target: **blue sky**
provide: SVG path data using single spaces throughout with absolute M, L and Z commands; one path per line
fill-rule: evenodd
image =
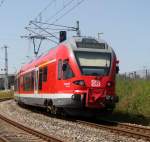
M 73 26 L 77 20 L 79 20 L 81 29 L 82 35 L 93 36 L 97 36 L 97 32 L 103 32 L 102 38 L 108 42 L 112 46 L 115 51 L 120 62 L 120 72 L 127 72 L 141 69 L 145 67 L 150 68 L 150 46 L 149 42 L 150 36 L 150 0 L 85 0 L 82 4 L 57 22 L 57 24 L 61 24 Z M 33 56 L 33 48 L 32 44 L 26 39 L 21 39 L 20 36 L 27 34 L 24 27 L 28 25 L 29 21 L 35 18 L 37 15 L 47 4 L 54 0 L 5 0 L 3 4 L 0 8 L 0 47 L 6 45 L 10 48 L 8 49 L 9 59 L 9 72 L 12 73 L 19 69 L 21 65 L 29 60 L 26 56 Z M 42 20 L 45 21 L 55 13 L 61 8 L 70 0 L 56 0 L 42 15 Z M 49 49 L 54 46 L 51 42 L 47 42 L 45 41 L 42 45 L 41 49 L 41 53 Z M 0 48 L 0 68 L 4 68 L 4 50 Z M 75 0 L 75 4 L 76 3 L 81 0 Z M 50 21 L 51 23 L 55 18 Z

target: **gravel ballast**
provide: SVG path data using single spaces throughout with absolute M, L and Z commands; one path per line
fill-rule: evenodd
M 65 141 L 72 142 L 145 142 L 145 141 L 140 139 L 138 140 L 133 138 L 129 138 L 125 136 L 121 136 L 104 130 L 94 128 L 73 122 L 55 118 L 44 115 L 44 114 L 33 112 L 32 111 L 21 107 L 17 105 L 17 103 L 13 100 L 8 100 L 10 101 L 1 102 L 0 105 L 0 113 L 14 120 L 27 126 L 35 129 L 44 133 L 46 133 L 50 135 L 55 136 L 60 139 L 64 139 Z

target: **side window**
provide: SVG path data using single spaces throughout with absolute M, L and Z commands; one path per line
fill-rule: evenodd
M 23 90 L 28 91 L 32 91 L 34 88 L 34 72 L 32 72 L 25 74 L 23 77 Z
M 74 74 L 69 64 L 67 62 L 66 64 L 66 68 L 64 72 L 63 70 L 63 79 L 68 79 L 74 77 Z
M 58 62 L 58 80 L 61 80 L 62 76 L 62 62 L 61 58 Z
M 47 73 L 48 69 L 47 66 L 43 68 L 43 82 L 46 82 L 47 80 Z

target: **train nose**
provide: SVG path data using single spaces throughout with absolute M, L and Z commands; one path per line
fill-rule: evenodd
M 89 102 L 95 102 L 99 100 L 100 99 L 104 99 L 105 95 L 104 97 L 104 90 L 102 89 L 89 89 L 88 96 Z

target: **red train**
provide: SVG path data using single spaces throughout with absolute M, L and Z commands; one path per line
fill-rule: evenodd
M 52 113 L 57 113 L 58 110 L 76 110 L 84 112 L 84 111 L 105 110 L 113 110 L 118 99 L 115 93 L 115 76 L 119 69 L 118 64 L 115 53 L 113 50 L 105 41 L 101 40 L 100 41 L 93 38 L 87 37 L 72 37 L 71 39 L 60 43 L 57 47 L 50 49 L 48 53 L 38 58 L 23 66 L 17 75 L 16 80 L 16 85 L 15 100 L 19 103 L 31 105 L 35 106 L 39 106 L 48 108 Z

